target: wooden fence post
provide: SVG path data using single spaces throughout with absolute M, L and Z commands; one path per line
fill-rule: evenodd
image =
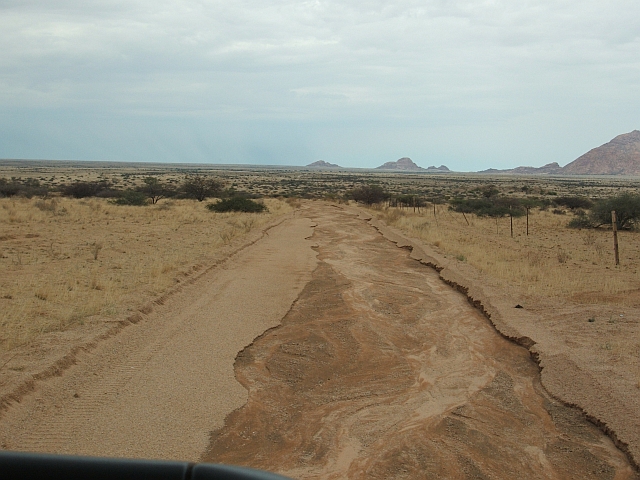
M 526 209 L 526 235 L 529 236 L 529 213 L 530 207 L 527 206 Z
M 510 228 L 511 238 L 513 238 L 513 218 L 511 210 L 511 205 L 509 208 L 510 224 Z
M 617 212 L 613 211 L 611 212 L 612 218 L 613 237 L 614 243 L 615 265 L 619 265 L 619 248 L 618 244 L 617 225 L 617 218 L 616 213 Z

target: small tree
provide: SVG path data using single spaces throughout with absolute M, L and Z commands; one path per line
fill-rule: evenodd
M 595 227 L 611 224 L 611 212 L 615 210 L 617 218 L 617 229 L 630 229 L 634 227 L 640 219 L 640 195 L 628 193 L 623 193 L 617 196 L 600 200 L 595 203 L 591 211 L 590 218 Z
M 155 204 L 161 199 L 171 195 L 174 192 L 170 186 L 159 181 L 158 177 L 150 177 L 143 178 L 144 185 L 140 187 L 140 191 L 146 195 L 150 199 L 152 204 Z
M 195 199 L 201 202 L 205 200 L 206 198 L 218 196 L 222 191 L 223 186 L 222 182 L 210 176 L 195 175 L 186 176 L 182 186 L 182 191 L 186 197 Z

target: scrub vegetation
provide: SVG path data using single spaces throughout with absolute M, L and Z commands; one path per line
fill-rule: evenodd
M 117 204 L 106 198 L 26 197 L 17 195 L 0 199 L 0 352 L 28 342 L 43 333 L 61 330 L 90 321 L 111 321 L 121 317 L 214 261 L 221 249 L 292 209 L 288 203 L 278 199 L 264 199 L 268 212 L 258 214 L 236 213 L 211 214 L 198 200 L 172 199 L 145 207 Z

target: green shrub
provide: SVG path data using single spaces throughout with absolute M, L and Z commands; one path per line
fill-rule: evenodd
M 612 219 L 611 212 L 616 210 L 617 224 L 618 230 L 628 230 L 632 229 L 640 222 L 640 195 L 628 193 L 624 193 L 617 196 L 598 200 L 594 203 L 590 213 L 588 215 L 583 211 L 576 212 L 577 216 L 569 222 L 568 227 L 573 228 L 596 228 L 604 225 L 607 226 L 611 225 Z
M 517 217 L 523 216 L 527 212 L 520 199 L 507 197 L 498 197 L 494 196 L 490 197 L 463 199 L 451 199 L 449 209 L 457 212 L 474 214 L 480 217 L 489 216 L 487 217 L 497 218 L 506 216 Z
M 581 215 L 578 215 L 571 219 L 567 226 L 570 228 L 574 228 L 578 229 L 587 228 L 593 228 L 594 225 L 590 217 L 585 214 Z
M 365 203 L 366 205 L 370 205 L 381 202 L 389 198 L 389 194 L 379 185 L 364 185 L 348 192 L 348 197 L 360 203 Z
M 591 219 L 596 226 L 611 224 L 611 211 L 616 211 L 618 229 L 632 229 L 640 219 L 640 195 L 628 193 L 624 193 L 617 196 L 600 200 L 595 203 L 591 211 Z
M 579 209 L 588 209 L 592 207 L 593 203 L 591 200 L 585 197 L 573 196 L 574 197 L 564 196 L 562 197 L 557 197 L 552 201 L 557 205 L 566 207 L 572 210 Z
M 119 197 L 114 200 L 113 203 L 118 205 L 122 205 L 143 206 L 148 204 L 147 195 L 142 192 L 128 189 L 122 192 Z
M 39 180 L 31 178 L 24 179 L 12 177 L 10 182 L 4 178 L 0 178 L 0 197 L 7 197 L 20 196 L 28 198 L 32 198 L 34 196 L 46 196 L 49 192 L 49 188 L 40 184 Z
M 212 211 L 220 213 L 223 212 L 236 212 L 259 213 L 267 210 L 267 207 L 263 204 L 244 197 L 240 197 L 236 196 L 222 200 L 217 203 L 212 203 L 207 205 L 207 208 Z
M 61 188 L 63 195 L 78 198 L 83 198 L 97 196 L 101 191 L 109 189 L 109 184 L 104 181 L 96 181 L 88 182 L 78 181 L 71 184 L 63 185 Z
M 190 198 L 195 199 L 201 202 L 207 198 L 219 196 L 222 192 L 223 184 L 222 182 L 210 176 L 198 175 L 187 175 L 180 188 L 186 198 Z

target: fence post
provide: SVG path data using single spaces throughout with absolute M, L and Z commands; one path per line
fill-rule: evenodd
M 510 230 L 511 238 L 513 238 L 513 218 L 511 210 L 511 206 L 509 207 L 510 225 Z
M 614 243 L 615 265 L 619 265 L 619 248 L 618 244 L 617 225 L 617 218 L 616 213 L 617 212 L 613 211 L 611 213 L 612 217 L 612 221 L 613 237 Z

